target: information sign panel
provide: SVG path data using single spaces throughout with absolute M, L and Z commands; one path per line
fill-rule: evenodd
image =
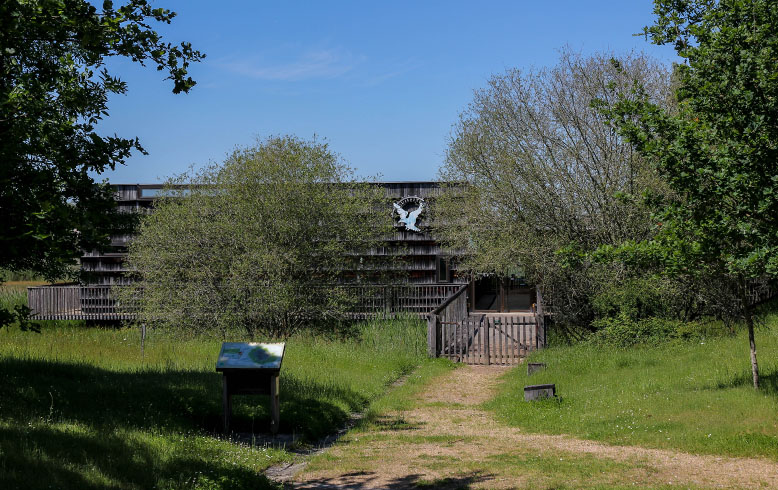
M 250 343 L 224 342 L 220 351 L 216 367 L 217 371 L 225 369 L 270 369 L 279 370 L 282 362 L 285 348 L 285 343 L 264 344 L 262 343 Z
M 280 422 L 279 378 L 285 347 L 284 343 L 265 344 L 256 343 L 223 342 L 216 364 L 216 371 L 223 373 L 223 405 L 224 427 L 225 433 L 229 433 L 232 406 L 231 399 L 233 395 L 269 394 L 271 403 L 271 432 L 276 435 Z

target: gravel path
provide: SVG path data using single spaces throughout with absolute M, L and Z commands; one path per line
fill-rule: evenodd
M 436 488 L 528 488 L 564 486 L 576 487 L 628 485 L 730 488 L 778 488 L 778 464 L 767 460 L 696 455 L 665 450 L 609 445 L 570 437 L 526 433 L 498 422 L 491 413 L 480 409 L 479 404 L 493 397 L 503 368 L 480 366 L 464 366 L 431 383 L 417 398 L 413 409 L 390 414 L 372 431 L 351 434 L 327 451 L 324 457 L 295 476 L 293 488 L 414 488 L 421 483 L 434 484 Z M 567 465 L 561 481 L 554 471 L 562 465 Z

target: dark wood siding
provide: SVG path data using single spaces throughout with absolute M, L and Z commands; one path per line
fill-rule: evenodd
M 394 232 L 387 237 L 383 245 L 367 253 L 372 256 L 395 257 L 401 259 L 388 265 L 381 262 L 354 272 L 353 277 L 359 276 L 361 281 L 369 283 L 381 282 L 379 272 L 393 271 L 398 280 L 412 284 L 439 284 L 437 273 L 437 258 L 444 252 L 430 230 L 432 226 L 429 209 L 435 205 L 435 200 L 441 192 L 440 182 L 384 182 L 376 183 L 385 189 L 386 219 L 392 219 L 392 204 L 405 197 L 416 196 L 425 200 L 428 210 L 422 213 L 417 223 L 422 232 L 406 231 L 402 225 L 396 224 Z M 81 259 L 82 270 L 86 273 L 87 285 L 118 285 L 128 283 L 127 270 L 124 264 L 128 245 L 132 238 L 130 235 L 119 235 L 111 238 L 111 248 L 106 252 L 91 251 L 84 253 Z M 122 212 L 146 213 L 151 212 L 156 191 L 160 189 L 161 185 L 115 184 L 117 204 Z M 457 275 L 456 264 L 452 262 L 451 273 L 446 284 L 466 283 L 466 279 Z M 366 261 L 371 264 L 375 261 Z

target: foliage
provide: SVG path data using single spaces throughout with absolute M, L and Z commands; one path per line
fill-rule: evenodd
M 180 176 L 166 196 L 155 203 L 155 210 L 142 223 L 139 234 L 131 243 L 127 262 L 138 278 L 130 293 L 141 298 L 140 321 L 161 323 L 168 327 L 198 332 L 215 331 L 225 334 L 230 327 L 240 327 L 250 334 L 287 335 L 304 326 L 338 317 L 349 309 L 352 300 L 351 289 L 340 286 L 344 281 L 360 279 L 343 275 L 345 271 L 371 268 L 360 261 L 361 253 L 371 248 L 390 230 L 391 222 L 383 213 L 381 188 L 352 180 L 352 171 L 322 143 L 287 136 L 268 138 L 254 146 L 237 150 L 220 166 L 214 165 L 197 174 Z
M 669 104 L 669 77 L 665 67 L 641 54 L 618 57 L 619 67 L 614 66 L 610 53 L 584 57 L 564 50 L 555 68 L 524 72 L 514 69 L 492 78 L 486 88 L 478 91 L 454 128 L 441 177 L 455 184 L 438 202 L 442 224 L 439 233 L 447 246 L 465 254 L 458 268 L 469 272 L 511 274 L 520 264 L 530 281 L 540 285 L 553 308 L 558 324 L 585 325 L 592 319 L 591 298 L 602 284 L 618 278 L 623 271 L 616 267 L 576 259 L 597 246 L 650 237 L 655 227 L 640 197 L 645 190 L 663 193 L 663 184 L 656 174 L 593 106 L 596 101 L 615 102 L 617 93 L 629 98 L 632 86 L 639 80 L 657 103 Z
M 731 332 L 730 327 L 710 317 L 710 304 L 733 299 L 728 297 L 708 298 L 706 294 L 715 292 L 715 288 L 707 288 L 698 284 L 686 284 L 679 278 L 645 274 L 607 285 L 591 300 L 597 318 L 591 323 L 594 334 L 587 339 L 597 345 L 607 345 L 624 348 L 639 344 L 657 344 L 672 340 L 702 339 Z
M 176 13 L 160 8 L 152 8 L 147 0 L 130 0 L 118 7 L 106 0 L 100 12 L 87 0 L 10 0 L 0 3 L 0 168 L 0 210 L 4 223 L 0 237 L 0 267 L 14 271 L 29 270 L 53 279 L 69 272 L 68 268 L 83 251 L 106 245 L 111 233 L 132 225 L 119 219 L 111 189 L 107 185 L 95 183 L 92 176 L 124 162 L 132 150 L 144 151 L 137 139 L 100 135 L 95 127 L 107 113 L 108 95 L 126 93 L 126 84 L 106 70 L 106 60 L 112 57 L 125 57 L 139 63 L 150 62 L 169 75 L 175 93 L 187 92 L 195 83 L 187 74 L 188 64 L 203 57 L 187 43 L 175 46 L 165 42 L 149 25 L 149 21 L 169 23 Z
M 221 436 L 221 376 L 213 370 L 221 341 L 211 338 L 183 339 L 164 330 L 150 329 L 142 357 L 137 329 L 104 329 L 54 325 L 34 337 L 9 329 L 0 332 L 0 400 L 14 400 L 0 405 L 0 487 L 13 488 L 268 488 L 268 482 L 262 474 L 268 466 L 294 460 L 293 447 L 277 448 L 246 444 Z M 394 320 L 360 324 L 353 339 L 334 339 L 304 331 L 288 339 L 281 377 L 281 433 L 301 435 L 310 444 L 342 427 L 350 412 L 364 410 L 398 378 L 425 360 L 425 326 L 419 321 Z M 265 396 L 236 396 L 233 401 L 233 427 L 240 432 L 265 433 L 270 424 L 269 403 Z
M 667 316 L 673 313 L 667 302 L 668 297 L 674 296 L 675 291 L 669 290 L 667 281 L 655 280 L 645 277 L 627 279 L 622 283 L 608 285 L 605 290 L 593 298 L 592 303 L 597 316 L 603 318 L 607 317 L 624 316 L 631 319 L 637 319 L 655 316 Z
M 657 1 L 657 23 L 645 30 L 654 43 L 673 43 L 687 63 L 677 66 L 679 110 L 677 114 L 669 114 L 643 98 L 622 101 L 614 113 L 620 128 L 640 153 L 651 159 L 677 192 L 678 199 L 666 201 L 661 213 L 662 233 L 646 247 L 672 272 L 711 269 L 734 277 L 757 278 L 778 273 L 778 243 L 775 239 L 776 224 L 773 217 L 778 209 L 778 176 L 776 138 L 778 75 L 774 54 L 778 49 L 778 8 L 771 2 L 755 0 L 713 2 L 708 0 L 680 3 Z
M 740 308 L 753 334 L 751 307 L 747 293 L 749 280 L 778 277 L 778 271 L 778 158 L 778 63 L 778 6 L 770 0 L 694 0 L 682 2 L 655 0 L 656 23 L 644 29 L 646 34 L 655 44 L 671 43 L 685 63 L 676 66 L 678 111 L 669 113 L 650 101 L 646 93 L 638 87 L 635 92 L 638 96 L 620 101 L 610 113 L 620 130 L 640 154 L 655 164 L 674 192 L 660 204 L 657 220 L 661 223 L 661 233 L 649 241 L 638 241 L 637 251 L 672 274 L 701 274 L 719 277 L 737 291 Z M 751 334 L 754 386 L 759 385 L 754 342 Z
M 488 404 L 503 420 L 528 432 L 562 434 L 605 442 L 612 445 L 641 446 L 672 449 L 690 453 L 767 458 L 778 462 L 778 428 L 775 424 L 775 407 L 778 400 L 778 363 L 774 357 L 766 359 L 763 365 L 763 389 L 757 392 L 751 388 L 750 368 L 746 355 L 747 328 L 741 323 L 735 336 L 725 335 L 711 336 L 714 332 L 697 331 L 707 336 L 696 341 L 672 342 L 624 349 L 587 343 L 551 348 L 533 353 L 528 362 L 546 362 L 547 369 L 527 377 L 526 369 L 516 369 L 507 374 L 499 396 Z M 521 386 L 555 382 L 561 403 L 524 403 Z M 764 348 L 771 350 L 778 348 L 778 317 L 773 313 L 766 318 L 760 333 Z
M 31 331 L 40 332 L 38 325 L 32 322 L 29 318 L 31 311 L 27 305 L 27 300 L 25 291 L 10 289 L 0 285 L 0 325 L 4 325 L 9 326 L 16 325 L 23 331 Z
M 611 346 L 621 348 L 626 348 L 641 344 L 649 344 L 655 346 L 675 339 L 686 340 L 704 338 L 707 331 L 702 324 L 660 317 L 646 317 L 635 319 L 624 314 L 620 314 L 614 317 L 607 317 L 598 319 L 593 322 L 593 326 L 597 331 L 587 339 L 594 345 Z
M 4 281 L 21 282 L 44 282 L 43 276 L 31 271 L 12 271 L 4 270 L 0 269 L 0 280 Z
M 619 281 L 605 284 L 592 299 L 592 306 L 596 317 L 603 318 L 623 315 L 634 320 L 651 317 L 659 317 L 690 321 L 708 317 L 718 319 L 728 317 L 721 310 L 728 307 L 736 300 L 721 282 L 709 277 L 692 277 L 688 276 L 672 277 L 654 272 L 638 270 Z

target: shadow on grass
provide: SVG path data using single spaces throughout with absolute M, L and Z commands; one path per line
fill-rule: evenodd
M 321 478 L 308 481 L 293 488 L 334 488 L 355 490 L 373 488 L 396 489 L 415 489 L 424 488 L 445 490 L 470 489 L 474 484 L 492 480 L 494 475 L 474 472 L 463 475 L 430 481 L 425 479 L 420 474 L 412 474 L 393 478 L 387 481 L 383 480 L 377 473 L 363 471 L 341 475 L 333 478 Z
M 56 421 L 74 421 L 97 429 L 121 427 L 141 429 L 155 428 L 167 431 L 203 431 L 216 434 L 222 431 L 222 376 L 215 372 L 189 371 L 159 371 L 153 370 L 130 372 L 111 371 L 84 364 L 12 359 L 0 360 L 0 402 L 0 419 L 25 424 L 31 420 Z M 323 385 L 311 380 L 300 380 L 282 373 L 281 384 L 281 432 L 295 432 L 312 441 L 336 430 L 348 419 L 348 411 L 361 408 L 368 402 L 360 393 L 329 384 Z M 235 396 L 233 400 L 232 430 L 245 432 L 249 431 L 264 432 L 270 429 L 269 400 L 267 396 Z
M 126 488 L 155 488 L 161 481 L 172 488 L 185 487 L 189 488 L 199 485 L 222 488 L 246 488 L 269 489 L 278 487 L 264 476 L 248 469 L 219 460 L 208 461 L 183 453 L 168 455 L 162 463 L 153 446 L 136 440 L 128 440 L 113 433 L 88 431 L 84 433 L 47 426 L 0 428 L 0 445 L 2 449 L 0 471 L 0 480 L 3 488 L 10 489 L 66 488 L 81 489 Z
M 767 373 L 760 373 L 759 382 L 759 391 L 767 395 L 778 396 L 778 371 L 774 371 Z M 741 387 L 753 387 L 753 379 L 751 371 L 747 370 L 740 373 L 734 376 L 728 381 L 718 383 L 715 387 L 718 389 L 725 389 Z
M 86 364 L 14 359 L 1 359 L 0 364 L 0 488 L 48 487 L 53 481 L 56 488 L 151 488 L 159 478 L 175 480 L 173 487 L 193 485 L 184 481 L 197 473 L 204 479 L 210 470 L 220 479 L 213 488 L 239 488 L 248 482 L 247 487 L 262 489 L 267 480 L 239 466 L 212 466 L 219 458 L 190 453 L 186 456 L 187 442 L 176 442 L 176 434 L 220 435 L 222 428 L 222 378 L 217 372 L 144 370 L 132 372 L 107 370 Z M 322 385 L 313 380 L 303 380 L 281 375 L 281 432 L 301 434 L 304 439 L 313 440 L 335 431 L 347 420 L 349 410 L 363 406 L 367 402 L 359 393 L 330 384 Z M 267 432 L 270 425 L 268 397 L 238 396 L 233 399 L 232 429 L 237 431 Z M 87 481 L 88 468 L 94 468 L 93 474 L 116 478 L 117 484 Z M 169 440 L 133 436 L 134 442 L 122 439 L 117 434 L 139 431 Z M 154 451 L 172 451 L 164 465 L 155 460 Z

